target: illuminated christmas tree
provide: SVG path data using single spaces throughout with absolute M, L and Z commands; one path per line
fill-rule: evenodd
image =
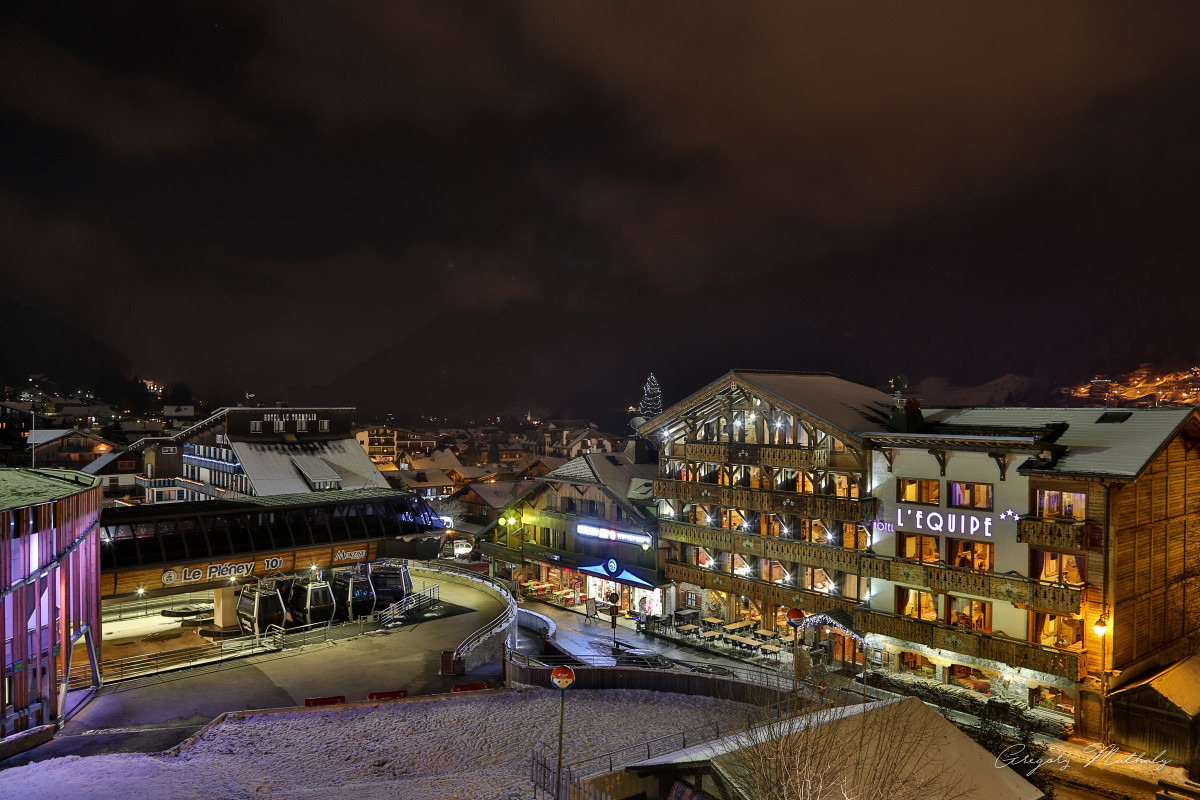
M 652 372 L 644 386 L 643 397 L 639 406 L 639 413 L 648 420 L 658 416 L 662 413 L 662 395 L 658 382 Z

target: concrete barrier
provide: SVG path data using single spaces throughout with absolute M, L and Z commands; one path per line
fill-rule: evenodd
M 519 627 L 530 631 L 544 638 L 552 640 L 556 638 L 557 627 L 555 622 L 550 618 L 525 608 L 518 608 L 518 623 Z

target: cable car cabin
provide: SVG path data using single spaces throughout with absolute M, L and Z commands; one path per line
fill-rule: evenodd
M 376 605 L 376 595 L 369 576 L 365 571 L 353 570 L 342 570 L 334 573 L 331 584 L 335 605 L 335 617 L 340 620 L 353 621 L 369 616 L 374 612 Z
M 283 628 L 285 621 L 285 607 L 275 581 L 264 580 L 256 583 L 248 583 L 242 586 L 236 611 L 239 625 L 244 634 L 259 636 L 265 634 L 268 626 L 273 625 Z
M 412 593 L 413 586 L 407 563 L 401 562 L 385 562 L 371 565 L 370 577 L 380 610 L 403 599 Z
M 312 577 L 300 577 L 293 583 L 287 606 L 290 626 L 309 626 L 328 625 L 335 615 L 334 595 L 329 583 L 318 576 Z

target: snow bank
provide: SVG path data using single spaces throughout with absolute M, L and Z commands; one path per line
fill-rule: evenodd
M 376 706 L 247 716 L 243 719 L 226 719 L 177 755 L 120 754 L 54 759 L 0 772 L 0 798 L 38 798 L 53 786 L 53 795 L 78 799 L 177 800 L 181 798 L 333 798 L 425 800 L 533 797 L 528 756 L 539 741 L 552 750 L 557 742 L 559 693 L 538 688 L 472 695 L 466 694 Z M 567 691 L 563 762 L 608 752 L 643 740 L 702 725 L 713 717 L 736 713 L 737 704 L 701 697 L 642 691 Z

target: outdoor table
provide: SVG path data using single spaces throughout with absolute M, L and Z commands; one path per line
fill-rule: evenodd
M 752 632 L 756 635 L 766 639 L 770 639 L 775 637 L 778 635 L 776 631 L 769 630 L 760 628 Z
M 741 647 L 745 647 L 751 650 L 757 649 L 760 645 L 758 641 L 744 637 L 735 635 L 727 637 L 727 640 L 732 642 Z
M 774 645 L 763 644 L 759 647 L 762 652 L 777 656 L 782 650 L 782 648 Z
M 699 634 L 700 638 L 705 639 L 714 639 L 722 636 L 724 632 L 717 630 L 708 630 L 710 631 L 705 631 Z
M 682 609 L 675 612 L 675 616 L 688 616 L 692 615 L 699 614 L 699 609 Z
M 699 626 L 694 624 L 689 624 L 687 625 L 683 625 L 676 629 L 679 633 L 689 634 L 695 631 L 699 630 Z
M 752 626 L 757 625 L 757 622 L 750 620 L 741 621 L 723 625 L 723 628 L 728 631 L 734 632 L 739 631 Z
M 779 637 L 779 641 L 781 642 L 790 644 L 794 642 L 796 637 L 794 631 Z

